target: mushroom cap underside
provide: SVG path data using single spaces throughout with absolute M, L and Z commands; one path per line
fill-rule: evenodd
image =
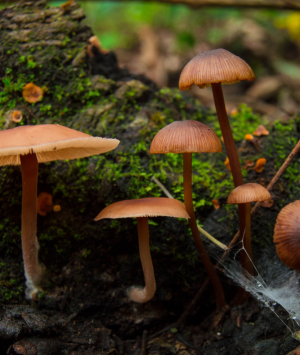
M 222 148 L 220 140 L 214 131 L 209 127 L 200 122 L 191 120 L 187 120 L 185 121 L 175 121 L 161 129 L 155 136 L 151 144 L 150 151 L 151 154 L 181 153 L 189 153 L 196 152 L 200 153 L 207 152 L 221 152 Z
M 244 60 L 228 51 L 224 49 L 217 49 L 204 52 L 196 56 L 188 62 L 182 71 L 179 81 L 179 90 L 189 90 L 193 84 L 202 88 L 203 88 L 215 83 L 232 84 L 243 80 L 252 81 L 256 78 L 251 68 Z
M 119 140 L 115 139 L 109 139 L 98 137 L 93 137 L 87 134 L 59 125 L 44 124 L 46 125 L 25 126 L 21 126 L 11 129 L 5 130 L 0 132 L 0 166 L 7 165 L 20 165 L 20 155 L 36 154 L 38 162 L 48 162 L 56 160 L 74 159 L 96 155 L 115 149 L 119 145 Z
M 184 204 L 177 200 L 168 198 L 158 197 L 151 197 L 149 198 L 145 198 L 130 200 L 125 200 L 114 203 L 110 205 L 105 208 L 99 213 L 95 219 L 97 221 L 106 218 L 116 219 L 119 218 L 123 218 L 154 217 L 161 216 L 181 218 L 190 218 L 187 212 Z
M 248 203 L 256 201 L 263 201 L 267 200 L 271 198 L 271 196 L 269 192 L 266 188 L 259 184 L 255 183 L 249 183 L 238 186 L 230 193 L 227 200 L 227 203 L 232 204 Z

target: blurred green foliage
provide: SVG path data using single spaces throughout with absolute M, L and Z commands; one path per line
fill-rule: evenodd
M 279 28 L 288 30 L 292 39 L 300 37 L 300 22 L 298 21 L 299 13 L 291 11 L 229 8 L 224 7 L 220 8 L 203 8 L 196 10 L 183 5 L 163 4 L 158 2 L 148 3 L 134 1 L 130 1 L 122 3 L 111 1 L 79 1 L 87 16 L 85 21 L 93 30 L 95 34 L 99 37 L 104 49 L 129 48 L 137 44 L 137 34 L 140 27 L 148 25 L 154 28 L 167 29 L 171 30 L 176 36 L 176 49 L 180 52 L 190 47 L 194 46 L 199 38 L 204 37 L 209 42 L 213 44 L 217 44 L 226 36 L 226 32 L 222 26 L 229 21 L 238 21 L 249 18 L 253 20 L 265 28 L 265 30 L 271 34 L 275 30 Z M 57 6 L 62 5 L 63 1 L 50 2 L 50 6 Z

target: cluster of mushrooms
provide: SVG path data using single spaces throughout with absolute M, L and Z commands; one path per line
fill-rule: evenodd
M 188 219 L 197 249 L 214 288 L 218 310 L 226 307 L 226 302 L 222 285 L 214 267 L 204 247 L 196 221 L 192 198 L 192 153 L 221 152 L 222 148 L 220 140 L 212 129 L 197 121 L 188 120 L 173 122 L 158 132 L 151 143 L 150 154 L 183 153 L 184 204 L 174 199 L 152 197 L 132 200 L 120 201 L 108 206 L 97 215 L 95 221 L 107 218 L 137 218 L 140 257 L 144 274 L 145 287 L 131 287 L 128 292 L 129 298 L 136 302 L 143 303 L 148 301 L 155 295 L 156 285 L 149 244 L 148 217 L 165 216 Z M 39 246 L 36 234 L 38 163 L 57 160 L 75 159 L 104 153 L 114 149 L 118 146 L 120 140 L 95 137 L 63 126 L 49 125 L 24 126 L 0 131 L 1 150 L 0 155 L 0 165 L 21 165 L 23 190 L 22 201 L 22 245 L 26 284 L 26 297 L 29 299 L 42 288 L 45 272 L 38 259 Z M 254 81 L 253 71 L 245 61 L 222 48 L 205 52 L 195 57 L 185 66 L 180 77 L 179 86 L 180 90 L 188 90 L 194 84 L 202 88 L 211 85 L 222 133 L 232 172 L 235 188 L 228 197 L 228 203 L 239 205 L 240 237 L 244 237 L 245 252 L 241 255 L 242 265 L 249 274 L 253 275 L 251 244 L 251 202 L 271 199 L 270 193 L 263 186 L 253 183 L 243 184 L 243 180 L 238 156 L 225 107 L 221 84 L 230 84 L 245 80 Z M 288 233 L 292 236 L 299 233 L 300 200 L 282 209 L 277 221 L 274 238 L 280 258 L 289 265 L 293 266 L 299 259 L 296 254 L 291 258 L 286 255 L 286 250 L 293 248 L 294 241 L 287 241 L 288 215 L 298 221 L 298 227 Z M 245 295 L 241 294 L 240 299 L 245 299 Z

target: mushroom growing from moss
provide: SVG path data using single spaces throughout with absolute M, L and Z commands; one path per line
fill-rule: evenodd
M 220 280 L 208 255 L 203 244 L 197 225 L 194 210 L 192 196 L 192 152 L 200 153 L 209 152 L 221 152 L 222 148 L 220 140 L 211 128 L 197 121 L 188 120 L 186 121 L 176 121 L 168 125 L 159 131 L 154 138 L 151 144 L 150 150 L 150 154 L 183 153 L 183 168 L 184 190 L 184 198 L 187 211 L 190 217 L 189 223 L 196 246 L 206 270 L 209 275 L 215 291 L 216 299 L 218 308 L 223 308 L 226 304 L 224 293 Z
M 89 135 L 63 126 L 47 124 L 48 125 L 26 126 L 21 126 L 16 128 L 5 130 L 0 132 L 0 166 L 9 165 L 21 165 L 23 190 L 22 203 L 22 248 L 27 289 L 26 296 L 30 299 L 34 293 L 41 288 L 44 276 L 43 267 L 39 264 L 38 257 L 39 244 L 36 235 L 37 209 L 37 194 L 38 164 L 44 162 L 48 162 L 56 160 L 75 159 L 103 153 L 111 150 L 117 147 L 120 142 L 116 139 L 108 139 L 97 137 L 93 137 Z
M 184 218 L 188 219 L 189 216 L 184 205 L 179 201 L 173 199 L 158 197 L 152 198 L 145 198 L 133 200 L 126 200 L 117 202 L 110 205 L 105 208 L 99 213 L 95 219 L 97 221 L 106 218 L 110 218 L 114 219 L 119 218 L 137 218 L 139 245 L 140 256 L 144 275 L 145 283 L 145 287 L 131 287 L 128 292 L 129 298 L 134 301 L 140 303 L 144 303 L 153 298 L 156 290 L 156 283 L 150 251 L 149 240 L 149 236 L 148 217 L 166 216 L 169 217 Z
M 29 83 L 25 85 L 23 89 L 22 95 L 25 101 L 26 101 L 29 103 L 35 103 L 41 100 L 43 96 L 43 89 L 40 87 L 32 83 Z
M 223 97 L 222 84 L 233 84 L 243 80 L 252 81 L 255 79 L 254 73 L 250 67 L 245 61 L 224 49 L 217 49 L 201 53 L 188 62 L 182 71 L 179 81 L 179 90 L 189 90 L 193 84 L 201 88 L 212 86 L 213 95 L 220 126 L 230 165 L 235 187 L 239 186 L 243 184 L 243 180 L 241 168 L 237 151 L 230 126 Z M 239 209 L 240 231 L 244 230 L 245 222 L 245 213 L 244 206 L 240 205 Z
M 49 212 L 52 210 L 53 204 L 53 200 L 52 195 L 47 192 L 42 192 L 38 195 L 37 200 L 37 213 L 42 216 L 46 216 L 48 212 Z
M 294 270 L 300 271 L 300 199 L 294 202 L 289 204 L 282 208 L 277 217 L 275 226 L 274 230 L 273 241 L 276 245 L 276 250 L 279 257 L 282 262 L 290 268 Z
M 246 218 L 245 231 L 240 231 L 243 237 L 244 235 L 244 247 L 248 255 L 249 256 L 245 256 L 247 261 L 243 266 L 249 273 L 249 274 L 253 276 L 252 252 L 251 241 L 251 202 L 258 201 L 264 201 L 272 198 L 268 190 L 262 186 L 256 183 L 249 183 L 236 187 L 230 194 L 226 203 L 233 204 L 244 204 L 246 211 Z

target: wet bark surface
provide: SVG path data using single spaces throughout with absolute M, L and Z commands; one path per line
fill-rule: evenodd
M 20 237 L 21 183 L 20 167 L 2 167 L 0 179 L 1 201 L 1 216 L 0 271 L 1 275 L 0 354 L 73 354 L 229 354 L 286 354 L 298 345 L 282 322 L 267 308 L 262 308 L 252 299 L 243 307 L 231 308 L 213 328 L 215 301 L 210 284 L 184 323 L 159 335 L 155 334 L 176 321 L 188 305 L 207 276 L 198 257 L 186 223 L 165 218 L 156 218 L 150 227 L 152 254 L 158 289 L 152 301 L 141 305 L 129 301 L 125 290 L 132 285 L 143 285 L 143 280 L 138 252 L 136 224 L 131 220 L 94 222 L 95 217 L 107 204 L 123 199 L 162 195 L 160 190 L 150 179 L 155 172 L 179 200 L 182 190 L 179 169 L 181 163 L 173 157 L 154 157 L 148 153 L 151 140 L 157 131 L 175 119 L 198 119 L 209 125 L 215 120 L 215 115 L 188 97 L 167 89 L 160 89 L 146 77 L 133 75 L 125 69 L 119 69 L 115 54 L 94 47 L 88 56 L 89 39 L 92 35 L 90 28 L 83 24 L 84 13 L 76 2 L 69 2 L 58 8 L 49 8 L 45 2 L 23 2 L 0 11 L 0 75 L 2 79 L 0 101 L 1 129 L 12 128 L 20 124 L 57 123 L 95 135 L 118 138 L 122 143 L 116 150 L 105 155 L 69 162 L 59 161 L 39 166 L 39 193 L 45 191 L 51 193 L 55 204 L 60 206 L 62 210 L 38 217 L 38 235 L 41 247 L 39 257 L 49 271 L 44 290 L 31 301 L 24 300 L 24 280 Z M 238 225 L 236 207 L 226 208 L 226 199 L 233 184 L 223 163 L 226 157 L 224 153 L 217 156 L 195 157 L 198 165 L 208 159 L 210 166 L 208 175 L 220 174 L 211 180 L 212 186 L 200 179 L 205 169 L 195 173 L 198 182 L 194 186 L 195 199 L 210 200 L 197 206 L 196 215 L 206 230 L 227 245 Z M 299 121 L 295 120 L 272 127 L 269 137 L 259 138 L 260 152 L 251 143 L 244 141 L 239 144 L 240 160 L 255 159 L 263 155 L 269 160 L 262 174 L 258 174 L 253 168 L 245 172 L 246 180 L 267 184 L 299 137 Z M 274 259 L 275 249 L 271 242 L 273 225 L 280 208 L 289 202 L 300 198 L 300 193 L 296 183 L 299 173 L 294 164 L 288 174 L 277 185 L 272 194 L 274 205 L 260 210 L 253 221 L 254 257 L 263 270 L 264 250 Z M 43 88 L 44 98 L 36 104 L 30 104 L 21 97 L 23 88 L 29 81 Z M 237 288 L 220 270 L 228 303 L 234 298 Z M 217 190 L 221 208 L 215 211 L 211 202 L 212 190 Z M 20 110 L 23 116 L 21 123 L 11 121 L 11 111 Z M 294 330 L 294 326 L 283 309 L 278 308 L 278 312 L 284 321 Z M 216 250 L 205 242 L 211 255 Z

